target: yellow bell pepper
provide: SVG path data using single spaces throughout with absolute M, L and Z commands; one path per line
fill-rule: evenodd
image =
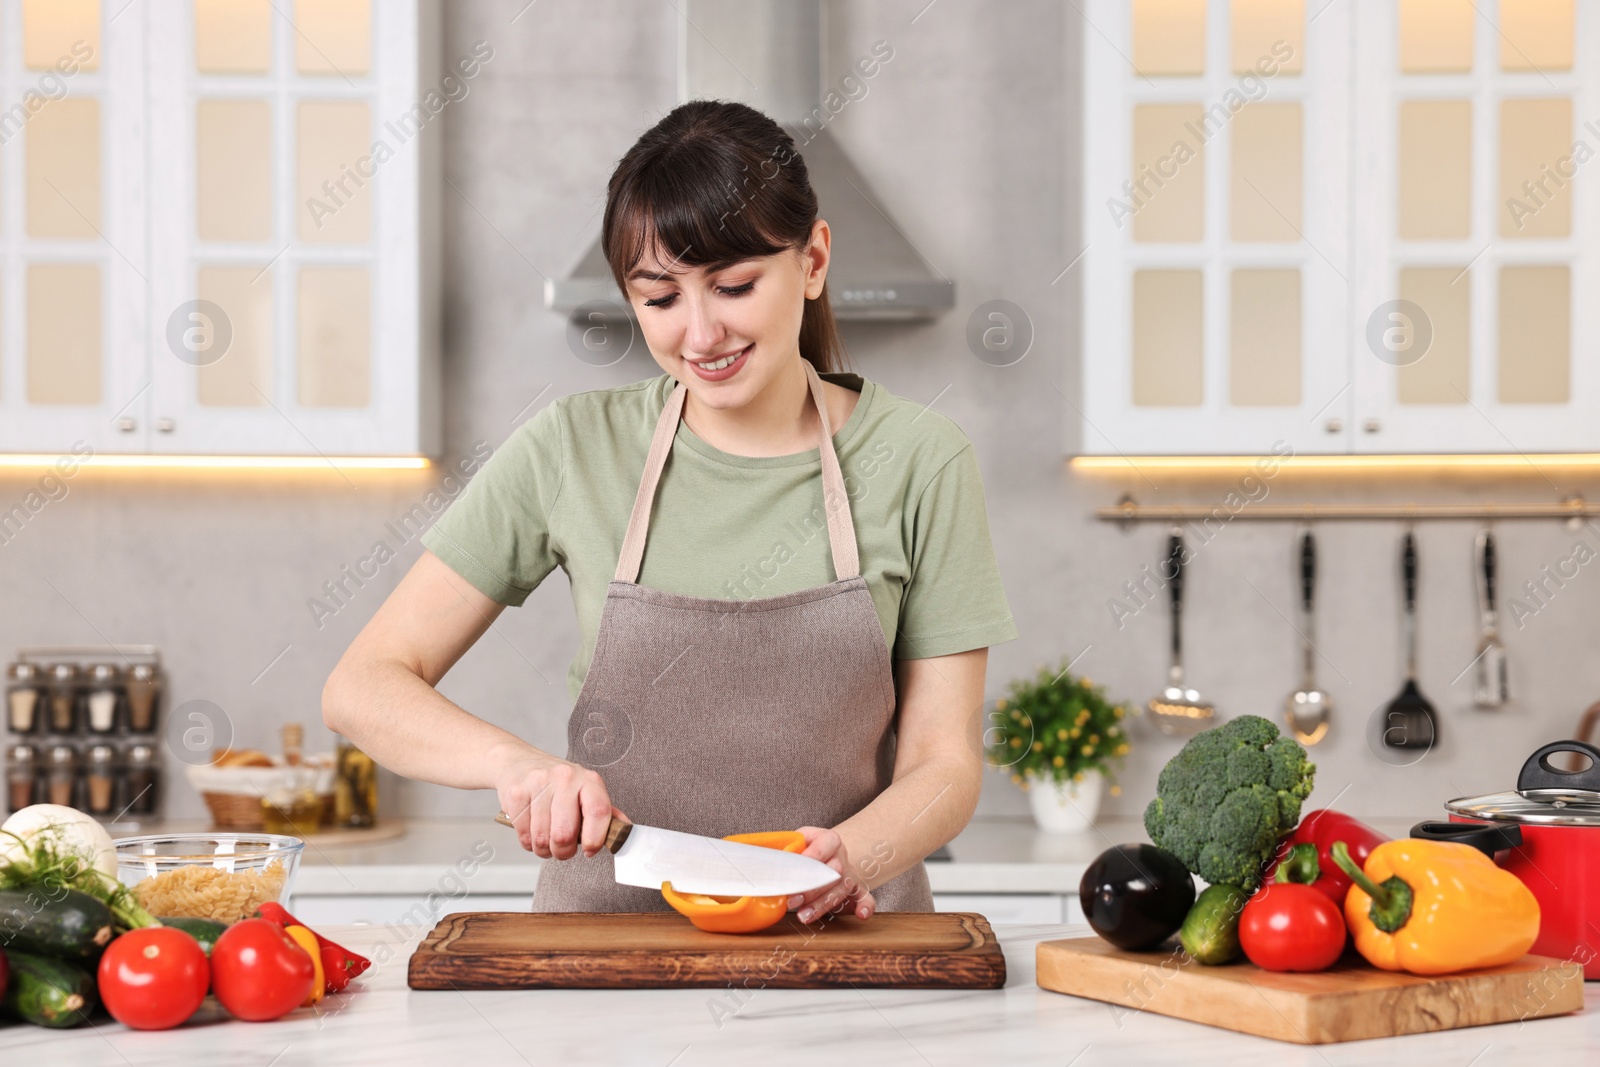
M 1522 881 L 1474 847 L 1454 842 L 1406 839 L 1381 843 L 1371 852 L 1363 869 L 1356 866 L 1343 842 L 1335 843 L 1329 854 L 1354 882 L 1345 899 L 1345 916 L 1359 953 L 1376 968 L 1425 975 L 1437 975 L 1510 963 L 1527 953 L 1538 936 L 1540 921 L 1539 903 Z
M 309 954 L 314 966 L 314 979 L 312 987 L 302 1006 L 311 1006 L 322 999 L 325 992 L 326 978 L 321 960 L 320 948 L 314 934 L 306 926 L 290 925 L 284 928 L 285 933 L 298 945 Z
M 750 896 L 732 897 L 677 893 L 667 881 L 660 889 L 669 906 L 689 918 L 694 927 L 710 932 L 729 933 L 750 933 L 768 928 L 782 919 L 787 910 L 787 896 Z M 796 853 L 802 852 L 806 846 L 805 836 L 796 831 L 774 831 L 770 832 L 729 835 L 725 840 L 773 848 Z

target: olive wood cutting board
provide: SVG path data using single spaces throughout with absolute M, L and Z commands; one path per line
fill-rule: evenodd
M 999 988 L 1006 982 L 1005 960 L 987 920 L 979 913 L 880 913 L 865 922 L 847 914 L 804 925 L 791 913 L 773 927 L 750 935 L 701 932 L 676 913 L 554 913 L 486 912 L 446 914 L 419 945 L 409 960 L 408 985 L 414 989 L 643 988 L 725 988 L 731 983 L 768 988 L 881 987 L 918 988 Z
M 1431 977 L 1384 971 L 1349 953 L 1328 971 L 1305 974 L 1268 972 L 1243 961 L 1221 966 L 1205 966 L 1188 959 L 1174 941 L 1156 952 L 1127 952 L 1096 937 L 1039 942 L 1036 949 L 1037 983 L 1042 988 L 1103 1001 L 1127 1008 L 1129 1014 L 1145 1011 L 1289 1042 L 1319 1044 L 1421 1033 L 1565 1014 L 1583 1008 L 1583 970 L 1572 962 L 1531 955 L 1504 966 Z

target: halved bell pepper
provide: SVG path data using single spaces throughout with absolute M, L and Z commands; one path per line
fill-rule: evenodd
M 1352 880 L 1331 858 L 1330 849 L 1335 842 L 1344 841 L 1356 865 L 1363 865 L 1374 848 L 1390 839 L 1371 827 L 1349 816 L 1330 809 L 1322 809 L 1306 814 L 1294 831 L 1281 842 L 1264 875 L 1263 882 L 1286 881 L 1310 885 L 1342 907 Z
M 1538 935 L 1541 914 L 1537 900 L 1519 878 L 1498 866 L 1478 848 L 1454 842 L 1407 839 L 1385 842 L 1374 849 L 1363 868 L 1356 866 L 1343 842 L 1335 843 L 1330 855 L 1354 882 L 1344 902 L 1345 917 L 1361 956 L 1380 969 L 1430 975 L 1501 965 L 1517 960 L 1530 949 Z
M 766 929 L 781 920 L 787 910 L 787 896 L 749 896 L 733 897 L 677 893 L 667 881 L 660 889 L 669 905 L 688 918 L 695 927 L 709 932 L 730 933 L 749 933 Z M 729 835 L 725 840 L 800 853 L 806 846 L 805 836 L 797 831 L 774 831 Z

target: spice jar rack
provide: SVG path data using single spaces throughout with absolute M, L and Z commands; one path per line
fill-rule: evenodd
M 158 648 L 149 645 L 23 647 L 6 667 L 4 718 L 6 736 L 5 809 L 10 812 L 33 803 L 63 803 L 108 821 L 123 815 L 148 816 L 156 813 L 160 792 L 159 736 L 165 680 Z

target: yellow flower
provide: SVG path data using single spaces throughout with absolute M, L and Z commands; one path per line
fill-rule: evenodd
M 1031 721 L 1031 717 L 1025 716 L 1021 720 L 1023 725 L 1030 726 L 1032 725 Z
M 1129 744 L 1123 743 L 1117 747 L 1116 752 L 1117 755 L 1125 755 L 1130 749 Z
M 1070 738 L 1075 739 L 1079 737 L 1082 730 L 1078 728 L 1074 728 L 1069 734 Z
M 1053 757 L 1052 762 L 1053 766 L 1058 767 L 1058 768 L 1064 766 L 1064 757 L 1059 754 Z
M 1035 752 L 1042 751 L 1043 746 L 1042 741 L 1035 740 L 1030 748 Z
M 1058 740 L 1066 740 L 1068 735 L 1066 728 L 1059 728 L 1056 735 Z
M 1076 720 L 1079 725 L 1085 722 L 1090 718 L 1090 711 L 1087 709 L 1081 709 Z
M 1011 776 L 1011 780 L 1015 783 L 1021 784 L 1022 778 L 1020 774 L 1014 773 Z
M 1083 772 L 1079 772 L 1073 776 L 1073 782 L 1081 782 L 1084 776 Z
M 1113 709 L 1115 718 L 1120 719 L 1124 716 L 1124 709 L 1120 706 L 1118 706 Z
M 1086 744 L 1082 747 L 1081 751 L 1084 756 L 1090 756 L 1093 752 L 1093 746 Z
M 1022 743 L 1021 738 L 1014 737 L 1009 740 L 1010 746 L 1014 748 L 1021 747 Z
M 1109 791 L 1112 796 L 1116 796 L 1120 795 L 1122 791 L 1120 785 L 1112 785 Z
M 1089 743 L 1093 744 L 1097 744 L 1099 742 L 1099 738 L 1098 734 L 1091 733 L 1088 739 Z
M 997 700 L 996 705 L 996 710 L 1003 710 L 1007 707 L 1007 703 L 1006 699 L 1002 698 Z
M 1082 676 L 1080 680 L 1083 685 L 1087 687 L 1092 687 L 1093 683 L 1091 679 L 1086 676 Z
M 1020 712 L 1014 709 L 1010 712 L 1010 717 L 1014 720 L 1019 720 L 1021 717 Z

